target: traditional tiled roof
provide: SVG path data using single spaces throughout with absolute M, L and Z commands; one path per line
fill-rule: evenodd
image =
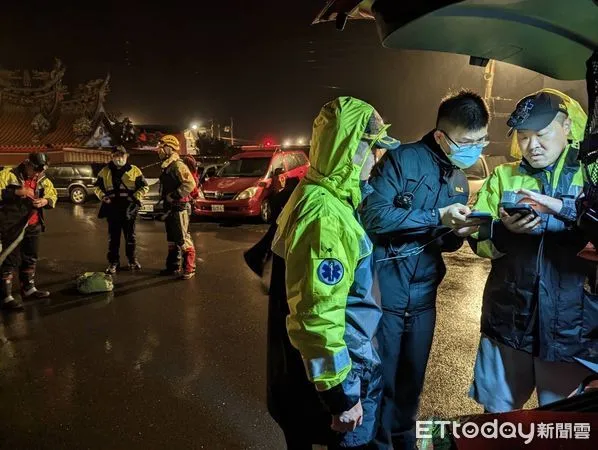
M 99 124 L 107 122 L 103 104 L 108 88 L 109 76 L 105 79 L 94 80 L 77 87 L 74 94 L 68 98 L 68 89 L 61 83 L 66 69 L 58 59 L 54 68 L 48 72 L 21 70 L 12 71 L 0 70 L 0 151 L 20 151 L 24 148 L 33 149 L 45 148 L 49 145 L 54 148 L 73 147 L 83 147 L 91 139 Z
M 82 146 L 90 139 L 89 135 L 76 136 L 73 125 L 80 118 L 75 114 L 63 113 L 58 116 L 55 126 L 51 128 L 49 132 L 41 136 L 38 135 L 31 123 L 37 114 L 33 111 L 0 111 L 0 148 L 21 147 L 27 146 L 38 147 L 44 147 L 48 144 L 60 148 L 70 146 Z

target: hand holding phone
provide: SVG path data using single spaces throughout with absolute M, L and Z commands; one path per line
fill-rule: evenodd
M 465 216 L 467 222 L 462 226 L 458 228 L 455 228 L 453 232 L 460 237 L 466 237 L 478 231 L 480 226 L 482 225 L 491 223 L 493 219 L 492 215 L 490 213 L 478 211 L 474 211 Z
M 542 220 L 541 218 L 531 205 L 526 204 L 500 203 L 501 213 L 501 218 L 502 222 L 507 229 L 513 233 L 520 234 L 528 234 L 533 232 L 540 224 Z
M 505 211 L 510 217 L 518 213 L 522 219 L 523 218 L 532 213 L 533 218 L 537 218 L 538 214 L 536 210 L 530 205 L 525 203 L 510 203 L 506 202 L 500 204 L 500 207 L 505 210 Z

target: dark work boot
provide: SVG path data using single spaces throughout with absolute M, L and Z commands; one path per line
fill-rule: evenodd
M 106 268 L 105 273 L 108 274 L 112 275 L 116 274 L 116 272 L 120 270 L 120 264 L 118 263 L 110 263 L 108 267 Z
M 139 271 L 143 268 L 137 259 L 135 259 L 129 262 L 129 270 L 132 271 Z
M 0 297 L 2 309 L 9 311 L 23 311 L 24 307 L 21 301 L 15 299 L 12 295 L 12 274 L 3 274 L 0 284 Z
M 22 295 L 25 300 L 30 299 L 39 299 L 46 298 L 50 297 L 50 291 L 39 290 L 36 288 L 33 274 L 25 273 L 21 273 L 21 285 Z
M 180 274 L 181 260 L 181 249 L 176 244 L 169 242 L 168 245 L 168 254 L 166 260 L 166 267 L 164 270 L 160 271 L 160 275 L 167 276 L 178 275 Z

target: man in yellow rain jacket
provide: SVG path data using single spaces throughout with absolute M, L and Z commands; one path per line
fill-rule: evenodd
M 123 235 L 125 240 L 125 248 L 130 270 L 140 270 L 141 266 L 136 256 L 136 245 L 135 224 L 140 202 L 149 189 L 148 185 L 141 171 L 138 167 L 128 163 L 128 154 L 125 148 L 118 146 L 112 152 L 112 161 L 99 172 L 96 183 L 95 193 L 102 202 L 99 216 L 107 218 L 109 235 L 108 266 L 105 273 L 114 274 L 120 267 L 120 236 Z
M 9 310 L 23 310 L 23 304 L 12 296 L 12 283 L 14 271 L 18 269 L 23 299 L 50 297 L 50 293 L 36 288 L 34 279 L 37 265 L 40 233 L 44 230 L 44 209 L 54 208 L 57 200 L 57 194 L 52 182 L 43 175 L 48 166 L 47 154 L 36 152 L 30 154 L 27 160 L 14 169 L 8 168 L 0 171 L 0 236 L 2 245 L 0 299 L 3 308 Z
M 484 290 L 481 326 L 481 337 L 470 395 L 489 412 L 498 413 L 521 408 L 536 389 L 540 406 L 565 398 L 590 371 L 577 363 L 577 358 L 598 363 L 598 302 L 584 291 L 584 284 L 591 268 L 589 262 L 577 256 L 587 242 L 575 225 L 576 215 L 575 201 L 583 189 L 583 172 L 577 157 L 579 141 L 583 135 L 585 114 L 577 102 L 557 91 L 546 89 L 520 100 L 508 123 L 514 133 L 514 147 L 520 149 L 522 161 L 498 166 L 480 190 L 474 209 L 490 213 L 494 219 L 490 226 L 483 226 L 470 242 L 478 255 L 492 260 L 492 268 Z M 520 207 L 531 204 L 535 212 L 525 213 Z M 516 214 L 515 203 L 522 212 Z
M 329 429 L 332 415 L 332 430 L 339 432 L 324 443 L 330 447 L 357 447 L 369 444 L 375 433 L 375 417 L 380 394 L 379 359 L 372 342 L 382 312 L 370 294 L 372 283 L 372 245 L 357 217 L 357 210 L 362 200 L 362 187 L 366 193 L 366 181 L 375 162 L 377 149 L 395 149 L 400 143 L 386 134 L 387 126 L 371 105 L 352 97 L 340 97 L 324 106 L 314 122 L 308 174 L 295 190 L 278 220 L 278 228 L 272 248 L 277 255 L 283 258 L 286 265 L 286 291 L 289 310 L 287 328 L 290 342 L 299 352 L 308 378 L 316 388 L 305 387 L 305 371 L 283 372 L 297 356 L 289 351 L 280 372 L 280 380 L 268 380 L 284 387 L 278 391 L 279 399 L 286 396 L 293 399 L 283 410 L 277 420 L 283 428 L 288 442 L 305 443 L 304 447 L 309 449 L 314 417 L 323 417 L 315 401 L 313 410 L 305 410 L 304 402 L 316 393 L 329 412 L 323 426 Z

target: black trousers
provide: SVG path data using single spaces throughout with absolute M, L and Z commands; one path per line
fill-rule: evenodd
M 423 388 L 426 369 L 432 344 L 436 318 L 435 307 L 413 315 L 400 315 L 388 311 L 384 312 L 377 334 L 380 355 L 383 367 L 383 395 L 380 410 L 380 422 L 376 440 L 378 449 L 406 450 L 416 450 L 416 436 L 415 427 L 420 395 Z
M 125 250 L 129 263 L 133 262 L 136 258 L 136 238 L 135 229 L 136 223 L 135 219 L 128 219 L 124 217 L 110 217 L 108 220 L 109 242 L 109 248 L 107 258 L 110 264 L 120 264 L 120 243 L 121 233 L 124 237 L 125 243 Z
M 9 278 L 18 268 L 20 281 L 23 285 L 32 282 L 35 274 L 36 266 L 38 260 L 39 242 L 41 231 L 41 224 L 31 226 L 27 226 L 23 239 L 20 243 L 7 257 L 2 264 L 0 271 L 2 272 L 2 278 Z M 18 235 L 18 231 L 14 233 L 3 233 L 1 240 L 3 249 L 8 248 L 14 241 Z

